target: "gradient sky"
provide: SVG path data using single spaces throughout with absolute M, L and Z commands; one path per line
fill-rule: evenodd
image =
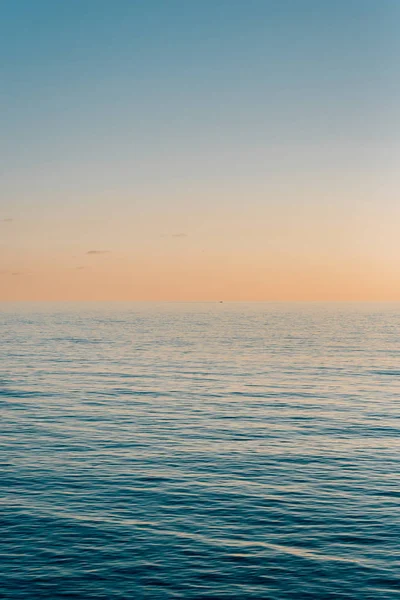
M 400 300 L 400 178 L 399 172 L 400 60 L 400 1 L 390 0 L 2 0 L 0 7 L 1 130 L 0 261 L 0 300 Z

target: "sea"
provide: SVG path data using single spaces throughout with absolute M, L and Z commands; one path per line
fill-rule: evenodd
M 400 304 L 384 303 L 208 303 L 2 303 L 0 309 L 1 490 L 0 566 L 0 595 L 1 599 L 220 600 L 394 600 L 400 598 Z

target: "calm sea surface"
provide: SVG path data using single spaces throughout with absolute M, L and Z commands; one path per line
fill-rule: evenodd
M 2 408 L 1 475 L 0 597 L 7 599 L 239 599 L 359 599 L 400 599 L 400 306 L 392 304 L 206 304 L 19 304 L 0 306 L 0 399 Z

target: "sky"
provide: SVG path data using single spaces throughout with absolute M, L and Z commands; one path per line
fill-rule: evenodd
M 24 300 L 315 301 L 400 300 L 400 135 L 400 2 L 396 0 L 22 0 L 3 0 L 0 5 L 0 301 Z

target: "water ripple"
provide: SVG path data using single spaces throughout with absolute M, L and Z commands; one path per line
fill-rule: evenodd
M 399 352 L 400 307 L 393 305 L 218 304 L 6 306 L 0 313 L 2 331 L 0 389 L 2 417 L 0 502 L 1 506 L 0 597 L 7 599 L 155 599 L 322 600 L 326 599 L 389 600 L 400 597 L 400 553 Z

